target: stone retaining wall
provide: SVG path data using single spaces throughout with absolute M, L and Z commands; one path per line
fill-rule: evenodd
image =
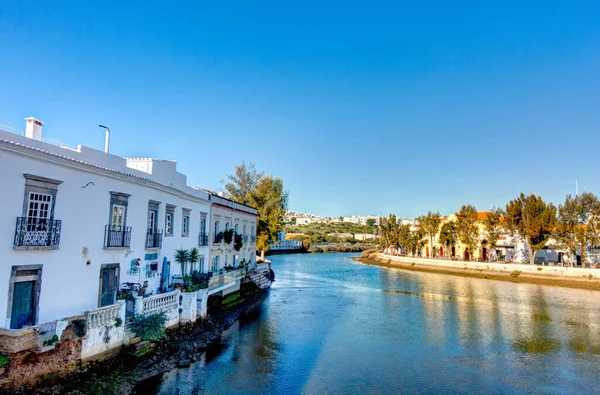
M 516 270 L 523 274 L 549 278 L 575 280 L 581 280 L 600 279 L 600 269 L 579 268 L 555 266 L 543 266 L 527 264 L 502 263 L 492 262 L 476 262 L 447 260 L 431 258 L 401 257 L 378 253 L 369 255 L 369 258 L 374 259 L 381 263 L 392 264 L 396 263 L 405 265 L 415 263 L 424 266 L 457 270 L 456 269 L 479 271 L 487 271 L 499 274 L 510 274 Z

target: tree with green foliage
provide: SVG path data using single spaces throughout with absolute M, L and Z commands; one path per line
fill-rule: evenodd
M 260 179 L 255 189 L 250 192 L 250 197 L 249 201 L 250 205 L 256 208 L 258 212 L 257 235 L 257 240 L 256 247 L 260 250 L 262 259 L 264 260 L 265 252 L 269 249 L 271 241 L 276 240 L 277 233 L 283 229 L 283 218 L 288 206 L 288 192 L 284 190 L 282 179 L 271 176 L 267 176 Z
M 412 238 L 410 226 L 411 225 L 405 224 L 399 226 L 397 232 L 396 243 L 397 247 L 403 250 L 404 254 L 408 254 L 411 247 L 411 236 Z
M 555 231 L 556 238 L 575 256 L 578 247 L 581 251 L 582 264 L 585 264 L 585 248 L 598 243 L 600 239 L 600 201 L 593 193 L 585 192 L 580 195 L 573 197 L 570 194 L 566 196 L 565 202 L 558 207 L 558 216 Z
M 479 229 L 476 222 L 478 221 L 476 208 L 472 205 L 463 205 L 457 214 L 456 233 L 459 239 L 467 248 L 469 261 L 471 259 L 478 243 L 479 233 Z
M 188 251 L 188 261 L 193 268 L 197 262 L 198 263 L 200 259 L 200 253 L 199 251 L 195 246 Z
M 417 218 L 417 225 L 424 235 L 427 236 L 429 242 L 430 256 L 433 257 L 433 239 L 438 233 L 441 222 L 441 217 L 439 212 L 433 212 L 429 211 L 426 216 L 421 216 Z
M 505 225 L 510 231 L 519 236 L 527 243 L 529 255 L 530 263 L 533 264 L 535 251 L 544 247 L 554 230 L 556 222 L 556 207 L 551 203 L 546 203 L 542 198 L 532 194 L 528 196 L 521 193 L 519 197 L 509 202 L 506 206 L 506 218 Z
M 185 249 L 177 249 L 175 252 L 174 260 L 181 265 L 181 275 L 185 277 L 185 267 L 187 263 L 188 261 L 189 263 L 189 251 Z
M 380 223 L 381 238 L 384 243 L 384 251 L 388 249 L 389 247 L 397 244 L 397 237 L 398 225 L 396 215 L 390 214 L 388 218 L 383 218 Z
M 247 205 L 251 205 L 251 193 L 256 190 L 259 182 L 264 176 L 263 172 L 257 172 L 254 164 L 250 163 L 247 166 L 245 162 L 242 162 L 242 164 L 235 167 L 235 174 L 229 175 L 227 177 L 229 181 L 224 185 L 228 198 L 229 198 L 239 203 Z
M 502 219 L 504 216 L 504 212 L 501 208 L 493 207 L 485 216 L 481 221 L 484 228 L 484 237 L 486 247 L 491 251 L 488 254 L 488 260 L 492 259 L 492 257 L 495 257 L 495 248 L 499 238 L 502 233 L 503 233 L 504 227 L 502 223 Z
M 443 223 L 440 230 L 439 239 L 440 244 L 443 246 L 444 252 L 444 256 L 449 257 L 451 256 L 451 251 L 452 247 L 455 247 L 458 241 L 456 231 L 456 221 L 448 221 Z
M 264 261 L 265 252 L 269 249 L 271 242 L 276 239 L 277 232 L 283 229 L 284 216 L 288 206 L 288 192 L 283 189 L 283 181 L 279 178 L 272 176 L 265 176 L 263 172 L 257 172 L 253 163 L 246 165 L 243 161 L 242 165 L 236 166 L 235 174 L 228 176 L 229 181 L 225 185 L 228 197 L 236 202 L 251 206 L 257 209 L 258 215 L 258 221 L 256 231 L 257 235 L 256 246 L 261 253 L 261 259 Z
M 366 220 L 366 225 L 372 227 L 374 227 L 376 224 L 376 219 L 372 218 L 370 218 Z

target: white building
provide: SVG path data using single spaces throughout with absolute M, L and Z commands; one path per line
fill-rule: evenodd
M 210 242 L 210 263 L 209 272 L 218 273 L 227 268 L 237 268 L 241 266 L 248 266 L 254 269 L 256 253 L 256 231 L 257 209 L 230 200 L 210 191 L 207 191 L 212 204 L 210 224 L 213 236 Z
M 309 217 L 300 217 L 296 218 L 296 225 L 307 225 L 312 223 L 313 221 L 313 219 Z
M 242 234 L 245 246 L 240 253 L 226 249 L 219 252 L 220 268 L 239 255 L 253 261 L 254 253 L 256 211 L 218 199 L 205 191 L 186 186 L 186 176 L 176 171 L 176 162 L 150 158 L 128 159 L 82 146 L 71 148 L 46 143 L 42 133 L 42 122 L 28 117 L 24 137 L 0 129 L 0 184 L 4 186 L 0 216 L 0 237 L 3 247 L 0 275 L 0 315 L 6 319 L 0 324 L 8 328 L 19 328 L 75 315 L 84 311 L 115 303 L 118 289 L 125 282 L 145 284 L 147 294 L 169 289 L 173 275 L 181 275 L 181 267 L 173 260 L 176 249 L 198 248 L 200 261 L 183 269 L 188 273 L 194 269 L 206 272 L 214 270 L 209 264 L 209 239 L 213 248 L 210 232 L 216 218 L 221 217 L 223 230 L 227 222 Z M 211 217 L 211 205 L 216 208 Z
M 381 217 L 379 216 L 349 216 L 343 218 L 343 222 L 354 223 L 354 224 L 365 225 L 367 224 L 367 221 L 371 219 L 375 221 L 375 225 L 378 226 L 380 225 Z

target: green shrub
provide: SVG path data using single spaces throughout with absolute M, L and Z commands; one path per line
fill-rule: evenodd
M 9 357 L 3 354 L 0 354 L 0 367 L 4 367 L 3 366 L 8 364 L 9 360 Z
M 120 327 L 122 324 L 122 319 L 120 317 L 116 317 L 115 320 L 115 327 Z
M 44 341 L 43 344 L 45 346 L 49 346 L 54 344 L 58 342 L 59 340 L 58 336 L 55 334 L 54 334 L 51 339 Z
M 158 341 L 166 338 L 166 335 L 164 325 L 167 320 L 166 314 L 164 312 L 160 312 L 145 316 L 141 316 L 139 315 L 134 318 L 130 326 L 132 331 L 143 340 Z
M 196 285 L 200 286 L 195 290 L 199 289 L 208 288 L 209 276 L 207 273 L 200 273 L 199 271 L 195 270 L 190 273 L 192 285 Z
M 75 333 L 78 337 L 82 337 L 85 336 L 86 332 L 86 321 L 83 319 L 79 319 L 71 321 L 71 322 L 73 326 Z

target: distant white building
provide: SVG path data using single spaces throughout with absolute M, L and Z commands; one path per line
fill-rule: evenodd
M 369 219 L 370 220 L 371 219 L 375 221 L 375 225 L 378 226 L 380 225 L 381 217 L 379 216 L 348 216 L 343 218 L 343 222 L 345 222 L 352 223 L 362 225 L 367 225 Z
M 312 223 L 313 221 L 313 219 L 309 217 L 298 217 L 300 218 L 296 218 L 296 225 L 307 225 Z

